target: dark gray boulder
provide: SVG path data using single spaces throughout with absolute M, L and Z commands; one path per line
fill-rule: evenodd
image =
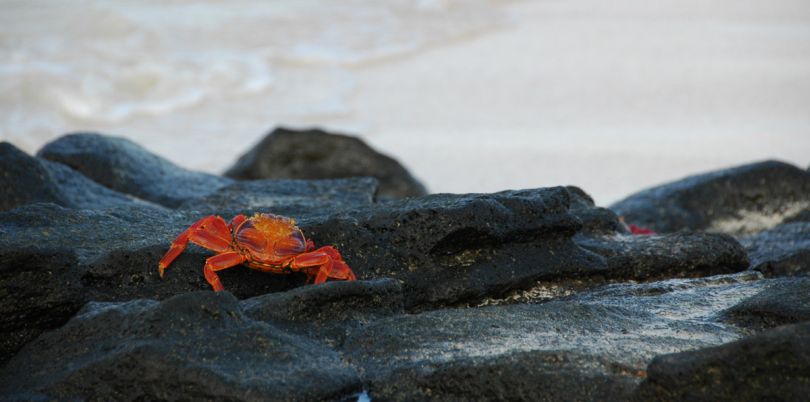
M 648 279 L 668 274 L 687 276 L 728 272 L 744 267 L 732 243 L 726 244 L 723 236 L 679 235 L 679 241 L 657 240 L 652 242 L 621 235 L 599 255 L 580 247 L 572 238 L 582 228 L 581 221 L 570 211 L 571 193 L 563 187 L 487 194 L 439 195 L 348 208 L 344 205 L 306 215 L 295 216 L 306 235 L 318 245 L 335 245 L 360 279 L 394 278 L 402 282 L 403 305 L 410 311 L 468 304 L 533 287 L 538 281 L 589 280 L 593 278 Z M 33 204 L 0 214 L 0 269 L 6 274 L 0 278 L 0 287 L 26 283 L 31 289 L 18 289 L 13 293 L 0 294 L 0 302 L 11 316 L 26 314 L 30 318 L 5 329 L 11 333 L 25 334 L 6 348 L 11 353 L 36 334 L 62 324 L 82 303 L 89 301 L 119 301 L 140 298 L 164 299 L 183 292 L 210 289 L 201 272 L 205 259 L 213 253 L 192 245 L 170 266 L 162 280 L 155 266 L 174 238 L 202 215 L 197 211 L 161 210 L 131 206 L 100 210 L 72 210 L 52 204 Z M 305 284 L 304 274 L 274 275 L 236 266 L 218 273 L 226 289 L 241 299 L 286 290 Z M 38 283 L 67 284 L 43 300 Z M 654 249 L 657 254 L 635 258 L 631 255 L 649 253 Z M 54 266 L 54 255 L 65 260 Z M 653 264 L 656 260 L 664 264 L 663 271 Z M 664 253 L 672 247 L 670 259 Z M 640 245 L 626 247 L 634 241 Z
M 798 324 L 783 326 L 724 345 L 656 357 L 650 364 L 647 370 L 648 378 L 640 385 L 633 398 L 638 401 L 651 401 L 797 401 L 806 399 L 810 392 L 810 341 L 810 321 Z
M 727 234 L 695 233 L 680 233 L 661 235 L 633 235 L 577 237 L 576 242 L 583 247 L 606 258 L 609 269 L 603 274 L 609 279 L 648 279 L 668 277 L 693 277 L 732 273 L 741 271 L 749 267 L 749 261 L 744 248 L 733 238 Z
M 69 166 L 95 181 L 111 189 L 172 208 L 176 207 L 188 199 L 204 196 L 232 183 L 231 179 L 193 171 L 182 168 L 163 158 L 156 155 L 127 139 L 94 133 L 76 133 L 61 137 L 46 145 L 38 151 L 37 156 Z
M 319 245 L 335 245 L 361 280 L 392 277 L 403 281 L 404 300 L 407 307 L 456 304 L 532 285 L 537 278 L 585 277 L 604 270 L 604 261 L 574 244 L 570 239 L 579 227 L 577 219 L 567 213 L 569 193 L 563 188 L 494 194 L 442 195 L 378 205 L 327 215 L 296 216 L 305 234 Z M 157 275 L 157 263 L 173 239 L 201 216 L 198 212 L 158 210 L 130 206 L 105 210 L 80 210 L 66 209 L 53 204 L 33 204 L 0 214 L 0 269 L 5 273 L 0 279 L 0 289 L 19 283 L 14 294 L 5 293 L 0 301 L 12 316 L 27 314 L 28 320 L 14 321 L 6 331 L 27 334 L 7 347 L 9 355 L 32 336 L 59 325 L 83 303 L 89 301 L 119 301 L 140 298 L 164 299 L 183 292 L 210 289 L 201 272 L 206 258 L 213 253 L 192 245 L 168 269 L 163 280 Z M 303 274 L 273 275 L 235 266 L 218 274 L 226 288 L 241 299 L 301 286 L 305 279 Z M 65 284 L 45 299 L 40 298 L 40 283 Z M 54 255 L 63 260 L 54 265 Z
M 227 293 L 196 292 L 182 295 L 160 302 L 149 300 L 134 300 L 122 303 L 90 303 L 63 327 L 43 335 L 27 346 L 0 371 L 0 393 L 7 399 L 179 400 L 186 399 L 264 401 L 286 401 L 333 400 L 357 395 L 362 388 L 357 373 L 343 362 L 336 352 L 308 339 L 290 334 L 269 324 L 251 319 L 243 313 L 236 298 Z
M 565 300 L 611 307 L 620 307 L 637 311 L 650 312 L 660 317 L 693 323 L 704 323 L 725 328 L 735 332 L 740 330 L 727 325 L 720 317 L 724 309 L 736 305 L 771 286 L 772 280 L 764 279 L 760 273 L 753 271 L 745 271 L 740 273 L 699 278 L 676 278 L 644 283 L 615 283 L 561 298 L 560 300 Z M 703 339 L 710 342 L 712 339 Z
M 783 325 L 798 323 L 804 321 L 810 321 L 810 278 L 779 278 L 766 281 L 767 287 L 758 293 L 723 311 L 718 314 L 721 320 L 756 331 L 760 331 Z
M 379 196 L 386 198 L 397 198 L 419 196 L 427 194 L 424 186 L 414 178 L 399 162 L 374 150 L 358 138 L 346 135 L 330 133 L 319 129 L 295 130 L 284 128 L 277 128 L 239 159 L 236 164 L 225 172 L 226 176 L 237 179 L 261 179 L 276 178 L 309 179 L 338 178 L 361 176 L 376 177 L 380 182 Z
M 585 191 L 578 187 L 572 186 L 566 186 L 571 198 L 570 205 L 571 212 L 580 219 L 583 225 L 580 233 L 592 235 L 611 235 L 619 233 L 624 234 L 629 234 L 627 228 L 619 219 L 615 212 L 609 209 L 595 206 L 594 200 Z
M 201 274 L 205 259 L 213 253 L 192 245 L 170 267 L 163 279 L 158 276 L 157 263 L 175 237 L 199 217 L 138 207 L 118 208 L 100 211 L 67 209 L 54 204 L 31 204 L 0 214 L 0 314 L 7 318 L 0 326 L 0 361 L 6 360 L 23 345 L 44 331 L 59 327 L 85 303 L 91 301 L 116 301 L 140 298 L 166 298 L 185 292 L 211 289 Z M 269 292 L 289 289 L 304 284 L 304 275 L 270 275 L 240 267 L 221 272 L 220 276 L 228 289 L 241 297 L 250 297 Z
M 7 211 L 28 204 L 40 202 L 50 202 L 69 208 L 107 208 L 117 206 L 135 204 L 148 207 L 147 203 L 108 189 L 96 183 L 79 173 L 61 164 L 30 156 L 9 143 L 0 141 L 0 186 L 4 189 L 0 195 L 0 211 Z
M 762 272 L 767 276 L 794 276 L 810 274 L 810 222 L 793 222 L 780 225 L 772 229 L 748 236 L 740 238 L 741 243 L 749 254 L 752 268 Z
M 372 400 L 549 400 L 625 400 L 644 376 L 647 363 L 657 354 L 716 344 L 737 338 L 735 333 L 716 325 L 692 321 L 675 321 L 644 310 L 569 301 L 552 301 L 541 304 L 525 304 L 464 309 L 440 310 L 386 318 L 373 322 L 362 331 L 350 335 L 343 344 L 344 355 L 358 368 Z
M 370 207 L 343 212 L 323 219 L 300 221 L 306 232 L 318 244 L 334 244 L 361 279 L 388 277 L 402 280 L 406 307 L 410 309 L 472 301 L 518 288 L 527 287 L 542 278 L 587 277 L 604 271 L 606 265 L 601 258 L 578 247 L 570 238 L 582 227 L 580 221 L 569 212 L 570 193 L 564 188 L 554 188 L 503 192 L 491 194 L 439 194 L 376 204 Z
M 787 163 L 775 161 L 765 161 L 693 176 L 642 191 L 612 205 L 611 209 L 631 223 L 663 233 L 686 229 L 738 234 L 753 233 L 773 227 L 810 207 L 810 173 Z
M 378 181 L 372 177 L 356 178 L 313 180 L 259 180 L 239 182 L 226 186 L 209 195 L 189 199 L 181 204 L 178 209 L 198 212 L 202 215 L 213 214 L 225 216 L 233 216 L 240 214 L 252 215 L 257 212 L 267 212 L 287 216 L 310 216 L 332 214 L 337 211 L 370 205 L 374 202 L 378 186 Z
M 381 318 L 404 314 L 403 294 L 401 284 L 393 279 L 384 278 L 373 280 L 345 281 L 328 282 L 318 286 L 304 286 L 288 291 L 263 295 L 243 300 L 241 304 L 246 315 L 258 320 L 269 322 L 295 333 L 301 334 L 333 346 L 339 346 L 350 332 L 361 331 L 368 324 Z
M 0 255 L 0 314 L 3 318 L 0 322 L 0 364 L 10 358 L 24 345 L 45 331 L 57 328 L 62 325 L 82 307 L 86 301 L 81 292 L 80 276 L 71 274 L 77 263 L 75 254 L 66 250 L 42 249 L 35 252 L 23 250 L 4 250 Z

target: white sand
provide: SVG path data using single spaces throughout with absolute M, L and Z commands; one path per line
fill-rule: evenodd
M 566 184 L 580 185 L 604 205 L 641 188 L 711 169 L 773 157 L 806 167 L 810 160 L 810 3 L 805 0 L 638 1 L 438 1 L 260 2 L 244 0 L 237 3 L 204 2 L 192 7 L 166 1 L 110 3 L 5 2 L 0 24 L 0 137 L 31 152 L 67 131 L 96 130 L 126 136 L 186 167 L 220 173 L 274 125 L 316 125 L 352 131 L 405 164 L 435 192 L 476 192 Z

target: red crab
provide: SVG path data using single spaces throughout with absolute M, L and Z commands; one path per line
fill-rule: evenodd
M 327 245 L 316 250 L 313 242 L 305 238 L 293 219 L 272 214 L 256 214 L 251 219 L 240 214 L 233 218 L 228 225 L 222 217 L 212 215 L 199 220 L 178 236 L 159 263 L 159 272 L 162 279 L 165 270 L 179 254 L 184 251 L 189 241 L 200 246 L 219 253 L 207 259 L 203 271 L 205 278 L 216 292 L 224 290 L 221 281 L 215 272 L 241 264 L 260 271 L 284 274 L 301 271 L 307 274 L 309 282 L 314 277 L 314 284 L 324 283 L 328 278 L 352 281 L 357 278 L 335 248 Z
M 631 234 L 636 235 L 654 235 L 657 233 L 652 230 L 645 227 L 638 226 L 634 224 L 627 224 L 623 216 L 619 216 L 620 223 L 624 225 Z

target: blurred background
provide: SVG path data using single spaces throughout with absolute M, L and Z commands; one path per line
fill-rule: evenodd
M 33 153 L 49 141 L 69 131 L 92 130 L 129 138 L 184 167 L 220 174 L 275 126 L 315 127 L 358 135 L 375 148 L 399 160 L 433 192 L 479 192 L 569 184 L 579 185 L 604 206 L 644 187 L 717 168 L 775 157 L 805 167 L 810 163 L 810 2 L 806 0 L 625 0 L 609 1 L 593 0 L 448 0 L 102 1 L 0 1 L 0 138 Z

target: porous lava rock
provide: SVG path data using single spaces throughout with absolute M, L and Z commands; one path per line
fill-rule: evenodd
M 604 273 L 605 277 L 613 279 L 632 279 L 641 280 L 668 277 L 694 277 L 733 273 L 741 271 L 749 267 L 749 261 L 745 249 L 730 235 L 695 232 L 658 235 L 632 235 L 577 237 L 577 244 L 605 258 L 609 269 Z
M 404 306 L 401 282 L 388 278 L 371 280 L 345 281 L 328 282 L 318 286 L 304 286 L 287 291 L 268 294 L 246 299 L 241 302 L 245 314 L 255 319 L 264 321 L 333 346 L 340 346 L 350 332 L 362 331 L 365 326 L 378 319 L 391 316 L 404 314 Z
M 647 363 L 655 356 L 666 351 L 685 350 L 735 339 L 737 334 L 720 326 L 688 321 L 671 320 L 648 311 L 572 301 L 552 301 L 542 304 L 522 304 L 462 309 L 436 310 L 413 315 L 394 316 L 373 322 L 362 331 L 350 335 L 343 344 L 344 356 L 360 369 L 361 377 L 373 400 L 523 400 L 527 401 L 588 400 L 625 400 L 644 376 Z
M 493 194 L 437 195 L 368 205 L 361 191 L 347 197 L 347 204 L 296 216 L 306 236 L 319 245 L 335 245 L 360 279 L 394 278 L 401 281 L 404 308 L 410 311 L 472 303 L 534 286 L 538 280 L 588 280 L 592 278 L 647 279 L 669 275 L 691 276 L 724 273 L 745 268 L 737 244 L 719 235 L 672 235 L 678 239 L 644 239 L 619 235 L 602 243 L 595 254 L 572 240 L 583 226 L 571 208 L 571 194 L 567 188 L 554 188 L 503 192 Z M 9 354 L 38 333 L 59 326 L 85 301 L 120 301 L 141 298 L 164 299 L 183 292 L 210 289 L 201 272 L 205 259 L 213 253 L 192 245 L 170 266 L 162 280 L 155 266 L 174 238 L 204 214 L 194 210 L 171 210 L 147 208 L 132 205 L 102 210 L 67 209 L 53 204 L 33 204 L 0 214 L 0 268 L 6 273 L 0 280 L 0 286 L 19 286 L 14 293 L 0 294 L 9 316 L 28 317 L 4 329 L 13 334 L 6 348 Z M 274 275 L 239 267 L 218 272 L 225 288 L 242 299 L 303 286 L 304 274 Z M 38 282 L 56 289 L 42 300 Z M 54 265 L 54 254 L 63 260 Z
M 147 203 L 141 202 L 125 195 L 108 189 L 66 166 L 31 156 L 7 142 L 0 142 L 0 185 L 3 190 L 0 194 L 0 211 L 7 211 L 27 204 L 41 202 L 51 202 L 65 207 L 90 209 L 111 207 L 136 203 L 147 207 Z
M 624 224 L 622 224 L 615 212 L 607 208 L 599 207 L 595 206 L 594 200 L 585 191 L 578 187 L 574 186 L 567 186 L 566 188 L 571 196 L 570 207 L 571 212 L 581 220 L 583 226 L 579 233 L 594 235 L 599 235 L 628 234 L 629 232 Z
M 397 161 L 376 151 L 358 138 L 347 135 L 331 133 L 318 129 L 296 130 L 281 127 L 277 128 L 246 153 L 239 158 L 235 165 L 225 172 L 225 176 L 237 179 L 261 179 L 276 178 L 309 179 L 338 178 L 361 176 L 376 177 L 380 182 L 379 196 L 386 198 L 397 198 L 419 196 L 427 194 L 425 187 L 417 180 Z
M 795 166 L 777 161 L 764 161 L 693 176 L 651 188 L 632 195 L 614 204 L 610 208 L 631 223 L 665 233 L 686 229 L 719 232 L 737 235 L 753 233 L 771 228 L 810 208 L 810 173 Z
M 648 377 L 635 392 L 634 400 L 641 401 L 767 401 L 797 401 L 806 399 L 810 391 L 810 336 L 810 322 L 778 327 L 728 344 L 655 357 L 647 369 Z
M 792 324 L 810 320 L 810 277 L 802 277 L 798 278 L 778 278 L 766 281 L 767 287 L 758 293 L 719 313 L 719 317 L 724 321 L 756 331 L 760 331 L 783 325 Z
M 188 199 L 207 195 L 234 182 L 230 179 L 182 168 L 127 139 L 95 133 L 74 133 L 59 138 L 47 144 L 37 152 L 37 156 L 66 165 L 80 172 L 94 181 L 113 190 L 169 207 L 174 208 Z
M 91 301 L 120 301 L 141 298 L 166 298 L 185 292 L 211 289 L 201 274 L 204 260 L 213 253 L 192 245 L 171 266 L 162 280 L 157 273 L 157 263 L 173 239 L 199 217 L 138 207 L 122 207 L 106 210 L 70 209 L 47 203 L 28 205 L 0 214 L 0 310 L 8 319 L 3 321 L 0 361 L 8 358 L 24 344 L 42 332 L 60 326 L 85 303 Z M 303 275 L 269 275 L 242 268 L 236 268 L 220 273 L 226 288 L 243 298 L 300 286 L 305 280 Z
M 750 256 L 752 268 L 762 272 L 768 277 L 781 276 L 803 276 L 810 275 L 810 221 L 797 221 L 780 225 L 772 229 L 740 238 L 740 241 Z
M 233 216 L 240 213 L 250 216 L 257 212 L 266 212 L 286 216 L 311 216 L 335 213 L 337 211 L 367 206 L 375 202 L 375 197 L 378 187 L 378 180 L 368 177 L 358 178 L 311 180 L 274 179 L 239 182 L 227 186 L 205 196 L 188 199 L 180 205 L 178 209 L 198 212 L 202 215 L 211 214 L 226 216 Z
M 378 198 L 378 181 L 374 178 L 229 180 L 185 171 L 125 140 L 81 133 L 55 141 L 41 150 L 42 155 L 61 155 L 74 169 L 0 145 L 0 163 L 13 191 L 0 218 L 0 314 L 7 318 L 0 326 L 0 393 L 5 399 L 218 400 L 350 400 L 365 388 L 373 400 L 596 400 L 722 398 L 744 379 L 743 397 L 794 399 L 806 384 L 807 356 L 795 346 L 806 341 L 807 331 L 772 327 L 808 320 L 807 278 L 766 276 L 801 275 L 807 232 L 805 212 L 793 213 L 805 198 L 791 198 L 788 189 L 803 189 L 789 167 L 773 162 L 693 180 L 666 201 L 718 199 L 697 215 L 712 230 L 724 228 L 738 236 L 786 218 L 781 226 L 737 239 L 725 234 L 684 231 L 633 237 L 613 210 L 597 207 L 585 191 L 572 186 L 478 194 L 442 194 L 402 199 Z M 315 245 L 335 245 L 360 280 L 305 286 L 305 274 L 275 275 L 239 267 L 218 272 L 227 292 L 214 294 L 200 271 L 211 252 L 190 244 L 160 279 L 156 264 L 178 234 L 203 216 L 267 212 L 293 217 Z M 161 187 L 143 184 L 149 177 L 160 179 L 168 198 L 157 197 Z M 774 189 L 773 201 L 756 195 Z M 787 378 L 783 390 L 772 378 Z
M 603 259 L 578 247 L 570 238 L 581 228 L 581 222 L 569 212 L 570 194 L 564 187 L 502 192 L 490 194 L 441 194 L 393 201 L 340 213 L 315 221 L 302 220 L 301 224 L 317 244 L 335 244 L 360 278 L 392 277 L 403 281 L 406 308 L 439 306 L 471 300 L 531 285 L 536 280 L 544 278 L 585 277 L 604 271 L 605 263 Z
M 270 324 L 251 319 L 243 313 L 236 298 L 227 293 L 197 292 L 180 295 L 161 302 L 150 300 L 135 300 L 119 303 L 90 303 L 65 325 L 36 339 L 0 370 L 0 391 L 7 399 L 106 400 L 167 400 L 190 399 L 258 401 L 289 401 L 334 400 L 356 396 L 362 389 L 357 373 L 343 363 L 338 353 L 312 340 L 291 334 Z

